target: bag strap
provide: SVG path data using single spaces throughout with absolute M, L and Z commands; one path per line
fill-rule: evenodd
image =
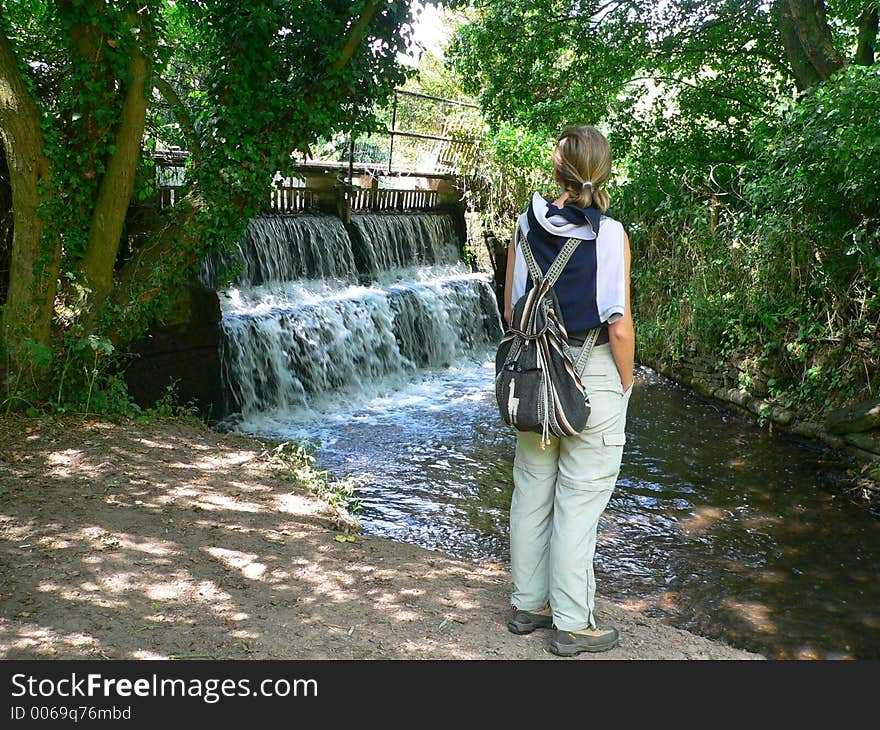
M 520 227 L 517 223 L 516 232 L 517 239 L 521 246 L 526 263 L 535 285 L 539 282 L 547 282 L 549 286 L 553 286 L 576 249 L 581 244 L 581 239 L 570 238 L 556 257 L 545 274 L 541 270 L 535 259 L 528 242 L 527 237 L 522 236 Z
M 594 346 L 600 332 L 601 327 L 597 327 L 589 331 L 579 354 L 574 365 L 576 373 L 580 376 L 590 357 Z

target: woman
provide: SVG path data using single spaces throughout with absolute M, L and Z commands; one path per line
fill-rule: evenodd
M 620 635 L 615 627 L 597 625 L 594 614 L 595 580 L 593 566 L 598 521 L 611 496 L 620 468 L 624 444 L 627 406 L 632 391 L 635 341 L 629 298 L 630 251 L 628 237 L 619 222 L 605 215 L 610 198 L 603 188 L 611 173 L 611 152 L 607 139 L 591 125 L 566 127 L 553 154 L 554 173 L 562 192 L 552 204 L 536 193 L 517 224 L 544 272 L 569 238 L 582 239 L 554 287 L 571 343 L 581 345 L 590 329 L 602 327 L 582 376 L 591 406 L 590 418 L 583 433 L 559 439 L 552 436 L 551 443 L 542 449 L 538 433 L 518 432 L 513 472 L 514 490 L 510 513 L 511 567 L 514 586 L 512 597 L 514 615 L 507 627 L 514 633 L 525 634 L 539 628 L 557 628 L 549 649 L 560 656 L 573 656 L 584 651 L 604 651 L 616 646 Z M 505 295 L 505 320 L 509 322 L 513 303 L 532 286 L 527 267 L 515 235 L 509 249 Z

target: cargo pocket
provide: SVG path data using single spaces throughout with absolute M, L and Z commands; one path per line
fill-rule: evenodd
M 602 434 L 604 446 L 623 446 L 626 442 L 626 437 L 625 433 L 615 432 L 607 432 Z

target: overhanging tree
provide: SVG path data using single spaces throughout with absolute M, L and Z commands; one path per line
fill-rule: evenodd
M 0 3 L 0 132 L 10 172 L 14 229 L 8 294 L 0 322 L 0 346 L 7 377 L 29 373 L 36 388 L 49 380 L 52 358 L 77 341 L 124 343 L 144 330 L 193 272 L 194 264 L 208 251 L 234 238 L 261 208 L 276 172 L 288 170 L 293 153 L 338 130 L 369 126 L 373 106 L 384 101 L 405 75 L 395 58 L 408 42 L 410 10 L 405 0 L 314 1 L 195 0 L 32 0 Z M 157 216 L 130 253 L 121 249 L 133 198 L 143 192 L 145 125 L 161 100 L 170 107 L 190 151 L 187 195 Z
M 650 79 L 670 89 L 684 107 L 690 104 L 715 109 L 713 122 L 726 124 L 728 118 L 758 113 L 777 98 L 781 87 L 794 82 L 801 90 L 825 79 L 849 63 L 873 64 L 877 29 L 877 1 L 868 0 L 775 0 L 770 4 L 756 0 L 675 0 L 663 4 L 653 0 L 474 0 L 471 10 L 471 22 L 463 26 L 452 45 L 452 57 L 469 91 L 479 95 L 490 119 L 517 122 L 534 129 L 554 129 L 563 121 L 576 118 L 595 122 L 619 111 L 622 91 L 636 80 Z

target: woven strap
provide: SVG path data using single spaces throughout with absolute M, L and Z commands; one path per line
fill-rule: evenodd
M 578 375 L 582 374 L 591 354 L 596 341 L 602 327 L 598 327 L 591 330 L 585 339 L 583 346 L 575 362 L 575 371 Z
M 526 237 L 522 236 L 520 228 L 518 224 L 516 230 L 517 239 L 520 243 L 527 265 L 535 286 L 540 282 L 546 282 L 549 286 L 553 286 L 576 249 L 581 244 L 581 239 L 570 238 L 556 257 L 545 274 L 541 270 L 534 257 Z

